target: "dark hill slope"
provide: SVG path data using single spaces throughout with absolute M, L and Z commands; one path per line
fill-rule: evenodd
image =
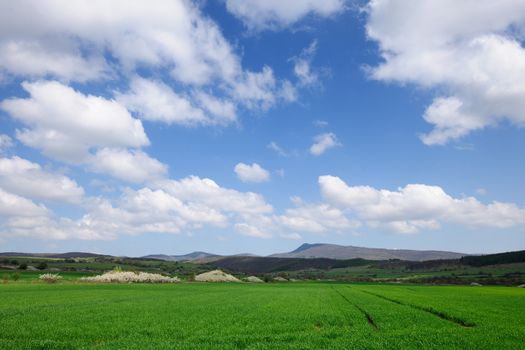
M 218 268 L 237 272 L 250 273 L 266 273 L 284 271 L 293 271 L 311 269 L 318 269 L 327 270 L 335 268 L 341 268 L 355 266 L 361 266 L 370 264 L 372 262 L 361 259 L 340 260 L 323 258 L 306 259 L 302 258 L 288 258 L 266 257 L 249 257 L 243 256 L 241 257 L 227 257 L 208 263 L 208 265 Z

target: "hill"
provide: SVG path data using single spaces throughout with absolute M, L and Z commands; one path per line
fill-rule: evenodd
M 206 252 L 196 251 L 191 253 L 183 255 L 171 255 L 157 254 L 149 255 L 141 257 L 143 259 L 152 259 L 168 261 L 194 261 L 221 257 L 220 255 L 212 254 Z
M 329 270 L 329 269 L 359 266 L 365 266 L 372 262 L 362 259 L 358 259 L 340 260 L 324 258 L 314 258 L 310 259 L 300 258 L 257 257 L 247 256 L 234 256 L 226 257 L 207 263 L 211 266 L 222 269 L 244 273 L 269 273 L 283 271 L 294 271 L 312 269 Z
M 292 252 L 276 254 L 271 255 L 271 257 L 290 258 L 318 258 L 341 259 L 354 259 L 359 258 L 369 260 L 389 260 L 396 259 L 410 261 L 419 261 L 449 259 L 458 259 L 468 254 L 444 251 L 424 250 L 390 249 L 357 247 L 353 246 L 344 246 L 332 244 L 321 244 L 323 243 L 311 244 L 305 243 Z
M 525 262 L 525 250 L 521 250 L 523 251 L 518 251 L 501 253 L 485 255 L 475 256 L 466 256 L 461 258 L 460 261 L 463 264 L 473 266 L 485 266 L 490 265 L 505 264 L 520 263 Z
M 80 252 L 55 253 L 33 253 L 11 252 L 0 252 L 0 256 L 5 257 L 31 257 L 52 258 L 56 259 L 77 258 L 91 258 L 108 256 L 108 255 L 92 253 Z

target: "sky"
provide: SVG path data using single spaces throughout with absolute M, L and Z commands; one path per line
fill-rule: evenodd
M 182 254 L 198 250 L 221 254 L 253 253 L 262 255 L 293 250 L 302 243 L 329 243 L 370 247 L 445 250 L 476 254 L 525 249 L 525 2 L 521 0 L 415 0 L 215 0 L 188 1 L 178 0 L 137 1 L 119 0 L 7 0 L 0 2 L 0 251 L 47 252 L 83 251 L 132 256 L 157 253 Z

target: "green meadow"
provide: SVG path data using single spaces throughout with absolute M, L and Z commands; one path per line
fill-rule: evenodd
M 525 289 L 509 287 L 431 286 L 386 284 L 306 283 L 230 284 L 224 283 L 184 283 L 160 285 L 146 284 L 90 284 L 65 281 L 57 284 L 20 282 L 0 284 L 0 349 L 469 349 L 525 349 Z

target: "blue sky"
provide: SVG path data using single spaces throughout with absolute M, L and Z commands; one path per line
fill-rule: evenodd
M 428 0 L 412 4 L 398 0 L 350 1 L 340 0 L 286 2 L 254 0 L 199 1 L 160 1 L 154 7 L 144 2 L 71 1 L 29 1 L 4 1 L 0 10 L 0 251 L 87 251 L 136 256 L 152 253 L 180 254 L 196 250 L 227 254 L 247 252 L 265 254 L 290 250 L 307 241 L 374 247 L 447 250 L 480 253 L 525 249 L 525 167 L 523 162 L 525 113 L 525 6 L 521 0 L 464 2 Z

